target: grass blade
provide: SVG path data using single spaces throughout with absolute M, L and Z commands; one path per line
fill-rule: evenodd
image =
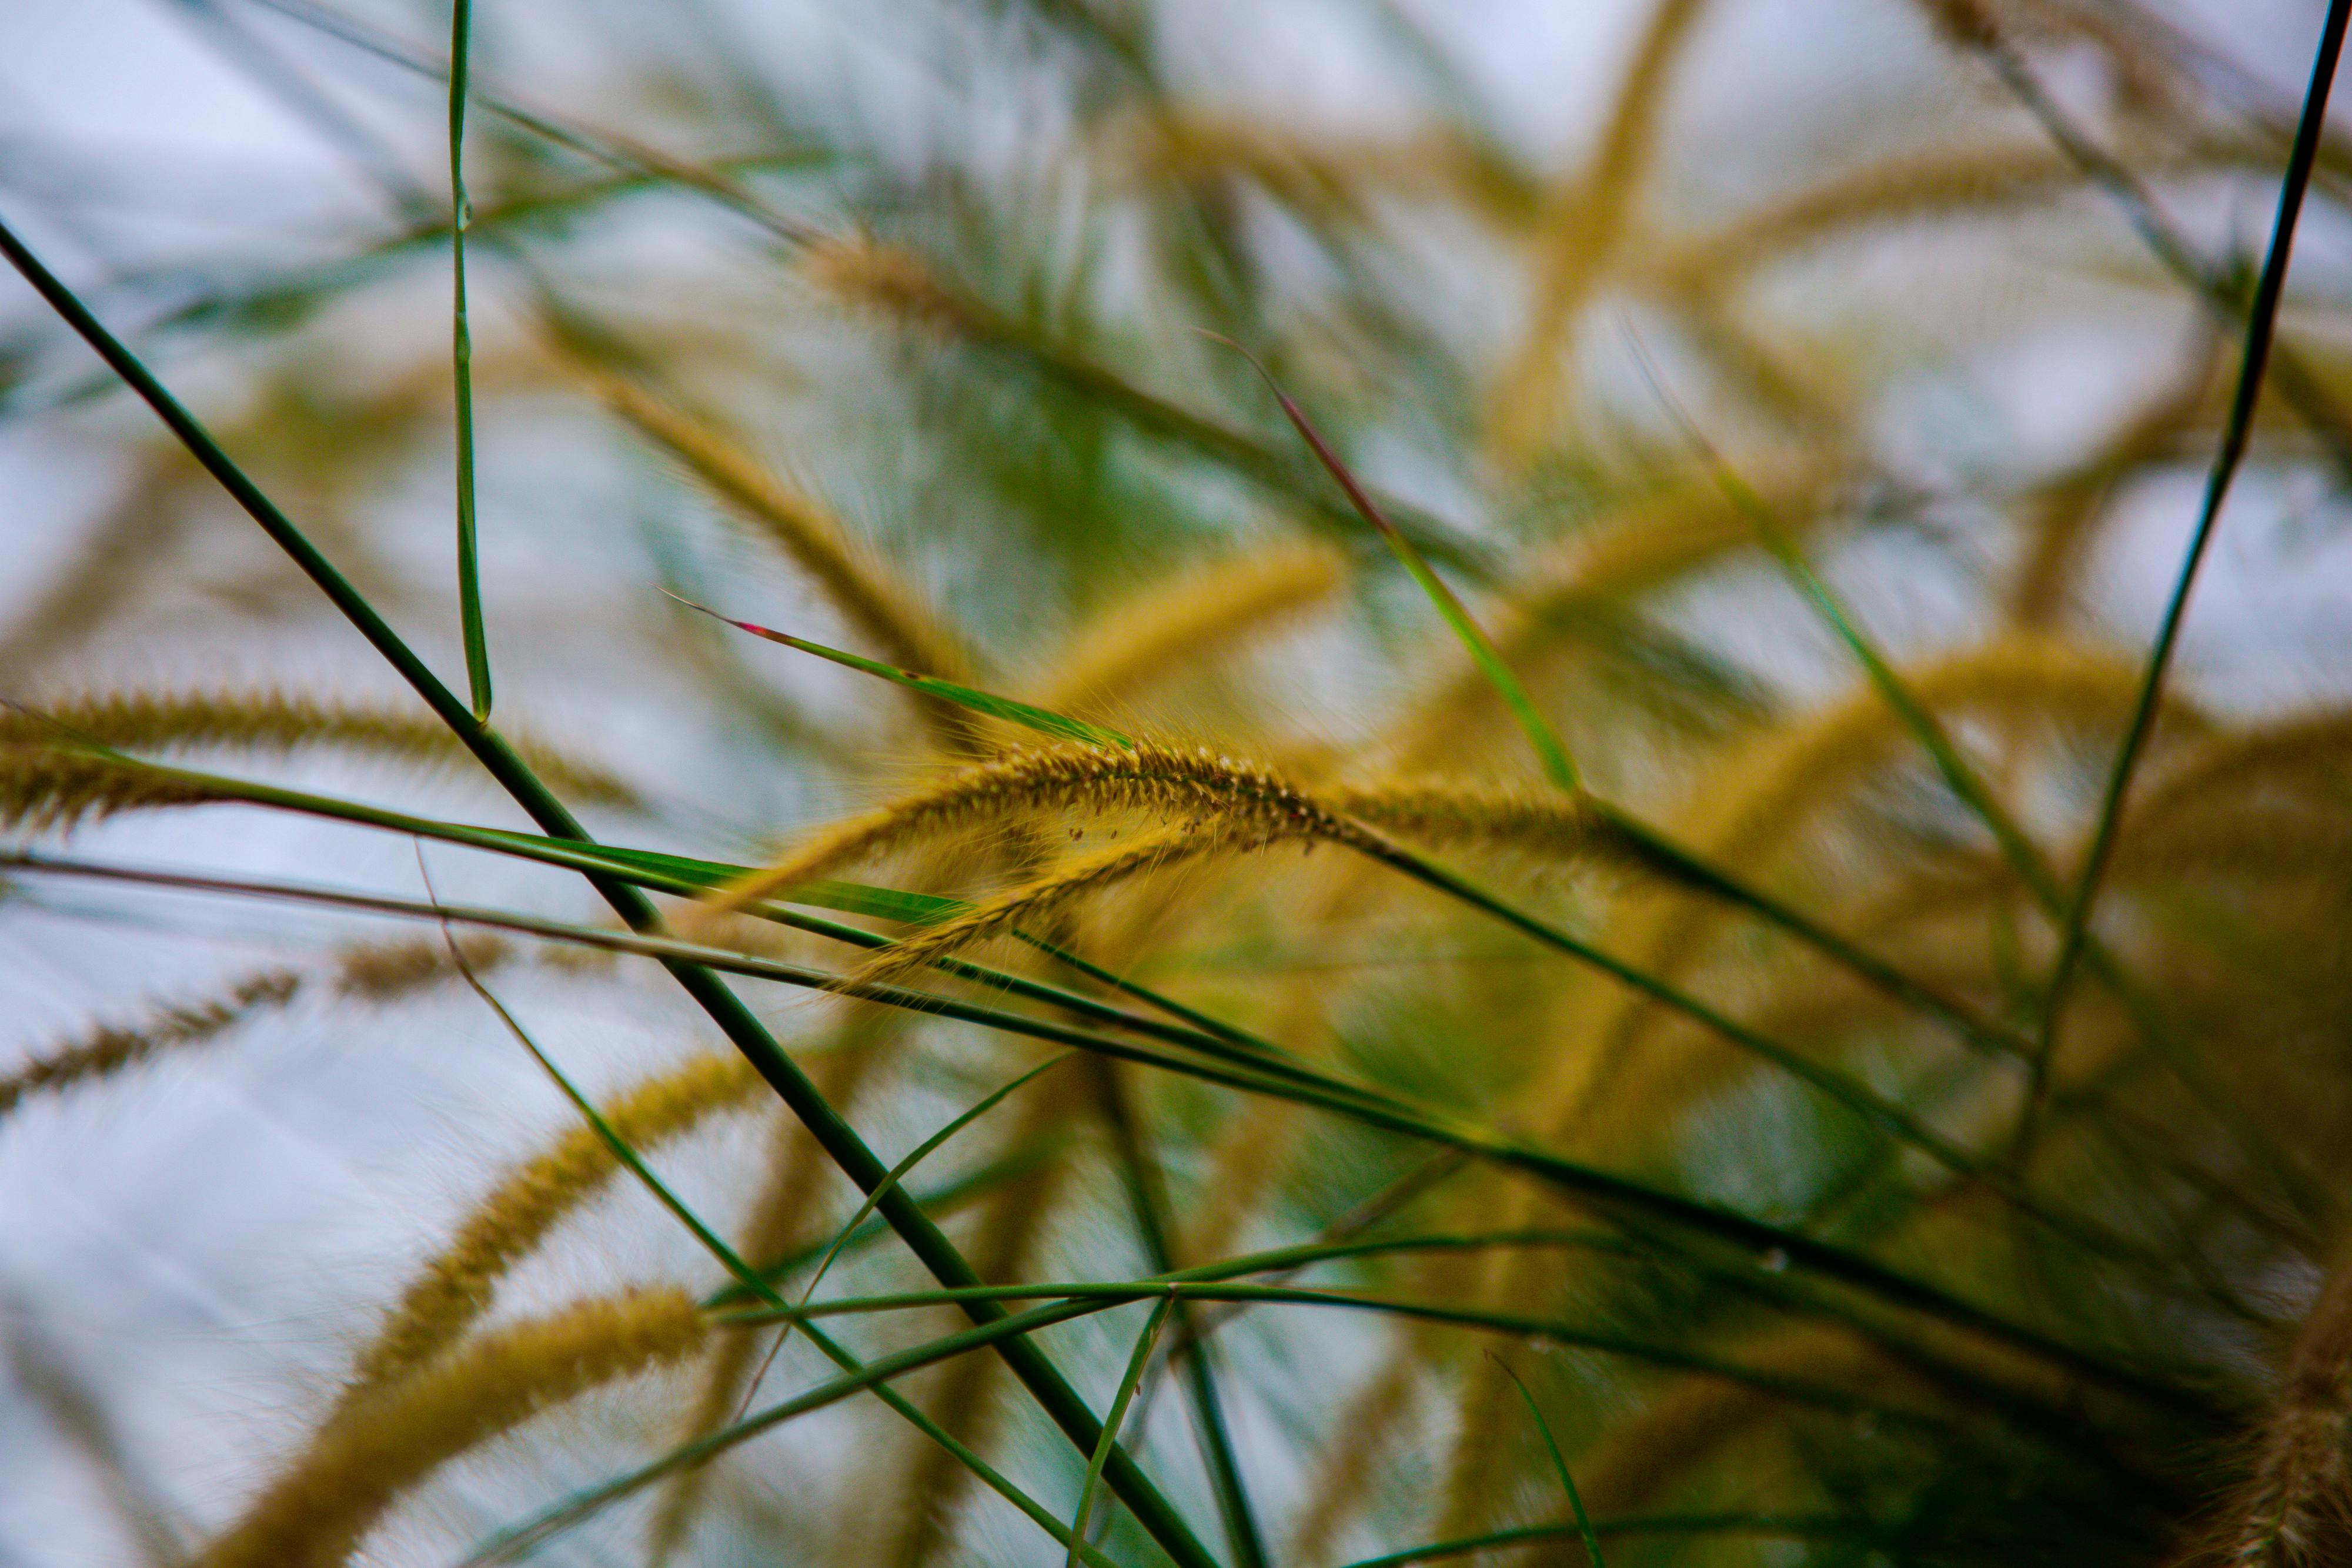
M 1559 1445 L 1539 1406 L 1518 1372 L 1506 1359 L 1489 1353 L 1490 1357 L 1504 1372 L 1517 1388 L 1536 1424 L 1560 1481 L 1590 1562 L 1591 1568 L 1605 1568 L 1605 1561 L 1594 1529 Z
M 1148 1365 L 1153 1349 L 1176 1299 L 1172 1289 L 1155 1306 L 1136 1344 L 1104 1422 L 1104 1437 L 1088 1464 L 1071 1530 L 1070 1549 L 1066 1568 L 1077 1568 L 1080 1544 L 1086 1538 L 1103 1467 Z
M 1591 1536 L 1747 1536 L 1798 1542 L 1870 1542 L 1879 1534 L 1867 1521 L 1835 1517 L 1780 1516 L 1763 1514 L 1643 1516 L 1603 1520 L 1591 1529 Z M 1345 1568 L 1396 1568 L 1549 1542 L 1583 1531 L 1575 1526 L 1548 1525 L 1510 1529 L 1358 1560 Z
M 1580 776 L 1564 743 L 1457 596 L 1434 572 L 1418 548 L 1395 527 L 1261 361 L 1239 342 L 1205 330 L 1202 335 L 1239 351 L 1265 380 L 1286 416 L 1360 515 L 1387 544 L 1453 630 L 1526 736 L 1547 777 L 1561 789 L 1574 794 L 1580 789 Z
M 1240 1568 L 1265 1568 L 1267 1560 L 1261 1531 L 1224 1415 L 1214 1350 L 1188 1310 L 1178 1316 L 1179 1336 L 1171 1348 L 1169 1364 L 1182 1361 L 1184 1383 L 1228 1541 Z M 1112 1139 L 1137 1229 L 1154 1272 L 1164 1275 L 1177 1268 L 1173 1246 L 1174 1220 L 1161 1166 L 1154 1155 L 1115 1064 L 1099 1059 L 1092 1062 L 1094 1084 Z
M 2047 1094 L 2048 1071 L 2067 997 L 2084 946 L 2089 924 L 2116 837 L 2132 777 L 2154 725 L 2156 709 L 2199 571 L 2248 444 L 2274 338 L 2296 228 L 2325 128 L 2326 111 L 2352 9 L 2352 0 L 2331 0 L 2315 54 L 2293 151 L 2282 180 L 2268 249 L 2248 316 L 2240 373 L 2189 547 L 2167 604 L 2129 723 L 2108 775 L 2091 844 L 2065 914 L 2057 961 L 2043 993 L 2038 1026 L 2034 1082 L 2019 1123 L 2017 1142 L 2024 1146 Z
M 933 698 L 1058 739 L 1127 750 L 1134 746 L 1132 738 L 1116 731 L 1026 704 L 836 649 L 754 623 L 730 618 L 696 602 L 670 594 L 682 604 L 759 637 L 877 676 Z
M 447 115 L 452 214 L 450 227 L 453 264 L 453 370 L 457 450 L 457 566 L 461 630 L 473 717 L 478 724 L 488 721 L 492 702 L 491 679 L 480 596 L 475 477 L 475 444 L 471 370 L 472 348 L 467 296 L 465 243 L 472 214 L 463 174 L 463 151 L 471 26 L 471 0 L 454 0 Z

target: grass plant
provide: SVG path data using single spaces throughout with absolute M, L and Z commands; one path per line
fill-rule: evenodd
M 1351 129 L 1222 83 L 1192 8 L 1088 0 L 929 7 L 879 53 L 846 10 L 839 80 L 736 29 L 801 26 L 720 4 L 565 18 L 567 47 L 610 26 L 614 58 L 593 92 L 534 79 L 546 8 L 517 0 L 382 25 L 315 0 L 192 5 L 221 67 L 336 155 L 379 210 L 318 254 L 227 269 L 85 266 L 65 187 L 0 172 L 0 251 L 26 284 L 0 365 L 0 417 L 119 459 L 123 483 L 0 628 L 0 976 L 69 930 L 102 1006 L 28 1030 L 0 1072 L 0 1140 L 65 1148 L 105 1106 L 170 1127 L 173 1086 L 293 1072 L 402 1073 L 467 1051 L 425 1110 L 370 1089 L 397 1160 L 462 1197 L 362 1268 L 257 1270 L 257 1301 L 325 1271 L 335 1345 L 232 1476 L 142 1451 L 190 1402 L 141 1381 L 41 1375 L 22 1428 L 98 1469 L 98 1524 L 158 1563 L 1086 1563 L 1090 1568 L 1387 1568 L 1418 1562 L 2316 1567 L 2352 1553 L 2352 741 L 2336 528 L 2352 437 L 2339 265 L 2300 229 L 2341 225 L 2352 168 L 2326 112 L 2351 0 L 2308 5 L 2298 101 L 2135 0 L 1808 0 L 1904 40 L 1790 99 L 1764 63 L 1726 75 L 1730 0 L 1637 4 L 1580 141 L 1538 154 L 1446 20 L 1385 0 L 1340 8 L 1378 118 Z M 2189 541 L 2143 617 L 2132 569 L 2168 519 Z M 2304 623 L 2246 609 L 2265 570 L 2326 602 Z M 455 470 L 456 593 L 402 541 L 445 532 Z M 2208 218 L 2235 202 L 2271 213 L 2257 259 Z M 212 956 L 210 978 L 143 979 L 158 944 Z M 2066 347 L 2063 418 L 2019 355 Z

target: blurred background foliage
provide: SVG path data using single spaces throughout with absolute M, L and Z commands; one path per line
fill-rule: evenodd
M 1102 0 L 481 5 L 466 156 L 485 612 L 501 727 L 607 841 L 1008 905 L 969 958 L 1137 1009 L 1131 982 L 1423 1122 L 1081 1053 L 994 1104 L 905 1180 L 989 1281 L 1124 1281 L 1303 1245 L 1348 1254 L 1237 1265 L 1248 1278 L 1359 1301 L 1195 1301 L 1160 1322 L 1139 1299 L 1034 1336 L 1098 1413 L 1131 1392 L 1122 1441 L 1216 1562 L 1311 1566 L 1456 1543 L 1488 1561 L 1582 1561 L 1553 1438 L 1616 1564 L 2352 1561 L 2352 1268 L 2341 1267 L 2352 1119 L 2344 486 L 2352 471 L 2352 141 L 2322 140 L 2261 417 L 2143 753 L 2073 984 L 2052 1000 L 2069 913 L 2233 392 L 2321 8 L 2152 0 L 1634 0 L 1607 5 Z M 457 1562 L 540 1511 L 838 1374 L 814 1344 L 675 1305 L 729 1282 L 520 1051 L 428 924 L 65 875 L 19 852 L 421 895 L 594 925 L 598 906 L 566 873 L 101 767 L 59 771 L 58 737 L 330 799 L 510 830 L 529 826 L 147 412 L 13 284 L 0 337 L 0 459 L 15 479 L 0 641 L 12 866 L 0 918 L 11 1076 L 0 1082 L 0 1271 L 14 1393 L 0 1415 L 0 1552 L 12 1562 Z M 0 208 L 438 670 L 463 667 L 452 558 L 446 9 L 294 0 L 20 9 Z M 1089 1463 L 985 1351 L 926 1367 L 676 1471 L 535 1545 L 557 1563 L 1060 1563 L 1066 1549 L 1006 1495 L 1075 1515 Z M 474 935 L 457 951 L 709 1225 L 797 1301 L 858 1194 L 653 965 L 572 944 Z M 1047 1051 L 990 1025 L 746 981 L 755 1010 L 887 1161 Z M 1077 751 L 736 633 L 677 597 L 1199 756 L 1203 782 L 1118 784 Z M 1561 794 L 1507 706 L 1240 356 L 1245 345 L 1468 606 L 1583 773 Z M 235 100 L 285 156 L 93 133 L 62 104 L 87 66 L 174 104 Z M 685 910 L 694 937 L 842 976 L 858 953 L 741 914 Z M 867 1223 L 814 1289 L 848 1300 L 934 1288 L 903 1247 Z M 860 1358 L 936 1343 L 963 1320 L 927 1300 L 821 1320 Z M 828 825 L 982 776 L 1001 784 L 819 864 Z M 1110 1562 L 1161 1562 L 1169 1539 L 1103 1488 L 1087 1531 Z M 1367 831 L 1466 875 L 1519 922 L 1362 852 Z M 1003 979 L 896 978 L 1023 1017 L 1066 1018 Z M 1507 1143 L 1629 1184 L 1605 1189 L 1490 1156 Z M 1003 933 L 1013 920 L 1097 966 L 1091 979 Z

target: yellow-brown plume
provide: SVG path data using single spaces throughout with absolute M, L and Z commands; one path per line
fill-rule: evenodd
M 30 706 L 32 712 L 0 712 L 0 745 L 55 742 L 65 733 L 130 751 L 164 751 L 200 747 L 229 747 L 279 753 L 317 747 L 367 751 L 436 763 L 457 764 L 471 758 L 452 731 L 420 706 L 394 708 L 260 689 L 249 691 L 133 692 L 55 695 Z M 635 801 L 634 793 L 614 775 L 539 743 L 509 736 L 509 741 L 544 779 L 566 793 L 603 803 L 625 804 Z
M 2227 1520 L 2208 1550 L 2192 1554 L 2187 1562 L 2242 1564 L 2249 1568 L 2321 1568 L 2352 1560 L 2352 1262 L 2340 1261 L 2326 1278 L 2296 1340 L 2277 1399 L 2261 1425 L 2251 1479 L 2232 1500 Z
M 1102 705 L 1130 699 L 1141 690 L 1229 653 L 1236 640 L 1265 634 L 1329 599 L 1345 581 L 1344 564 L 1335 552 L 1320 546 L 1273 549 L 1216 563 L 1104 611 L 1056 655 L 1050 679 L 1040 687 L 1035 702 L 1052 711 L 1098 710 Z
M 1271 825 L 1318 810 L 1303 793 L 1263 766 L 1148 741 L 1116 749 L 1079 745 L 1017 751 L 958 771 L 882 807 L 851 817 L 823 830 L 789 856 L 714 892 L 701 908 L 704 918 L 738 911 L 772 894 L 941 832 L 978 823 L 1001 822 L 1046 810 L 1131 810 L 1237 822 L 1246 821 Z
M 269 971 L 247 978 L 222 998 L 199 1004 L 163 1009 L 139 1026 L 100 1029 L 76 1043 L 38 1054 L 0 1080 L 0 1114 L 5 1114 L 29 1094 L 58 1092 L 70 1085 L 108 1076 L 159 1052 L 207 1041 L 259 1010 L 288 1004 L 300 988 L 301 977 L 289 971 Z
M 1448 128 L 1387 139 L 1309 140 L 1286 128 L 1225 116 L 1172 110 L 1135 117 L 1113 126 L 1108 160 L 1130 171 L 1139 183 L 1195 185 L 1227 180 L 1249 180 L 1293 208 L 1332 221 L 1360 218 L 1372 195 L 1402 194 L 1454 201 L 1505 228 L 1524 228 L 1537 214 L 1543 193 L 1470 138 Z
M 1659 0 L 1622 78 L 1599 148 L 1586 170 L 1557 195 L 1537 241 L 1535 298 L 1526 335 L 1496 384 L 1490 418 L 1491 454 L 1508 471 L 1520 471 L 1536 455 L 1556 421 L 1560 403 L 1563 370 L 1576 317 L 1622 247 L 1654 153 L 1672 67 L 1706 7 L 1706 0 Z
M 907 248 L 857 235 L 828 239 L 807 248 L 802 261 L 803 274 L 819 289 L 844 303 L 871 310 L 900 325 L 918 328 L 948 338 L 986 334 L 987 323 L 974 303 L 945 287 L 921 257 Z
M 37 830 L 69 830 L 82 821 L 121 811 L 209 803 L 223 799 L 215 791 L 87 750 L 58 744 L 26 741 L 0 744 L 0 824 Z
M 610 1150 L 592 1126 L 572 1126 L 543 1151 L 513 1169 L 464 1219 L 450 1243 L 404 1291 L 373 1341 L 358 1354 L 344 1403 L 352 1405 L 429 1360 L 456 1340 L 490 1305 L 497 1283 L 516 1263 L 534 1250 L 560 1220 L 596 1193 L 619 1167 Z M 761 1081 L 736 1053 L 711 1051 L 641 1081 L 603 1109 L 607 1123 L 623 1142 L 636 1149 L 685 1133 L 712 1113 L 747 1099 Z
M 1324 813 L 1312 812 L 1287 819 L 1218 819 L 1071 859 L 1042 875 L 982 901 L 964 915 L 909 933 L 855 971 L 851 978 L 860 982 L 891 982 L 904 978 L 958 951 L 1006 932 L 1019 921 L 1040 922 L 1073 902 L 1137 876 L 1204 859 L 1248 853 L 1283 841 L 1355 837 L 1344 823 Z
M 1874 163 L 1820 183 L 1665 250 L 1651 264 L 1650 277 L 1661 287 L 1675 291 L 1720 291 L 1739 275 L 1866 224 L 1899 224 L 2052 197 L 2073 188 L 2081 180 L 2079 171 L 2038 140 L 2011 146 L 1936 150 Z
M 453 941 L 466 965 L 479 972 L 504 963 L 514 953 L 510 943 L 491 934 L 477 932 L 451 937 L 418 937 L 352 944 L 336 954 L 336 985 L 343 994 L 373 1001 L 389 1000 L 457 976 L 460 971 L 450 952 Z
M 197 1560 L 202 1568 L 339 1568 L 394 1502 L 447 1461 L 583 1392 L 683 1359 L 704 1342 L 709 1322 L 686 1291 L 666 1287 L 602 1298 L 487 1333 L 432 1364 L 338 1410 L 306 1449 Z
M 1133 877 L 1185 862 L 1247 853 L 1288 841 L 1327 841 L 1362 849 L 1372 841 L 1359 822 L 1428 842 L 1501 846 L 1558 861 L 1583 860 L 1598 850 L 1617 860 L 1636 859 L 1607 820 L 1580 798 L 1538 799 L 1506 793 L 1463 790 L 1433 784 L 1333 787 L 1311 795 L 1282 783 L 1270 773 L 1220 758 L 1218 784 L 1245 786 L 1198 793 L 1215 809 L 1182 828 L 1070 859 L 1031 880 L 983 901 L 966 914 L 911 934 L 861 968 L 854 977 L 869 982 L 902 978 L 951 953 L 1004 932 L 1017 922 L 1041 920 L 1060 907 Z M 1199 769 L 1195 778 L 1206 783 L 1214 776 Z
M 1324 786 L 1314 792 L 1315 802 L 1328 811 L 1422 843 L 1505 849 L 1555 861 L 1629 860 L 1636 857 L 1611 818 L 1580 795 L 1534 795 L 1505 790 L 1486 790 L 1422 781 Z

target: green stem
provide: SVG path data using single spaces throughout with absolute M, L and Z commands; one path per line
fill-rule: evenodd
M 472 212 L 463 176 L 463 141 L 471 26 L 471 0 L 455 0 L 447 111 L 452 214 L 450 227 L 453 264 L 453 362 L 457 452 L 457 571 L 462 639 L 474 721 L 486 725 L 492 710 L 492 689 L 479 584 L 475 476 L 475 444 L 471 368 L 472 346 L 467 299 L 465 243 Z
M 1605 1568 L 1605 1561 L 1595 1531 L 1568 1465 L 1542 1409 L 1517 1370 L 1490 1351 L 1489 1355 L 1502 1368 L 1519 1393 L 1538 1430 L 1559 1480 L 1586 1551 L 1591 1568 Z

